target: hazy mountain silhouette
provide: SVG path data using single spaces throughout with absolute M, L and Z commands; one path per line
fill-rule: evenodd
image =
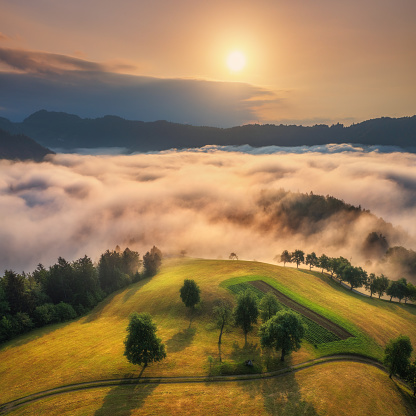
M 23 160 L 30 160 L 41 161 L 48 154 L 55 153 L 50 150 L 40 145 L 30 138 L 20 134 L 16 135 L 13 135 L 5 131 L 0 129 L 0 159 Z
M 367 145 L 394 145 L 406 148 L 416 148 L 416 116 L 399 118 L 379 118 L 345 127 L 341 124 L 331 125 L 317 125 L 309 127 L 290 125 L 262 125 L 254 124 L 229 128 L 200 127 L 163 121 L 147 122 L 126 120 L 115 116 L 107 116 L 95 119 L 83 119 L 75 115 L 42 110 L 33 114 L 20 123 L 14 123 L 4 118 L 0 118 L 0 128 L 14 133 L 26 134 L 46 147 L 67 149 L 105 147 L 126 147 L 130 152 L 137 151 L 165 150 L 172 148 L 180 148 L 199 147 L 207 145 L 239 145 L 248 144 L 254 147 L 274 145 L 283 146 L 322 145 L 333 143 L 355 143 Z

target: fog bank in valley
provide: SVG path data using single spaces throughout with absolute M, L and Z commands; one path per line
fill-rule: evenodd
M 155 244 L 165 253 L 174 255 L 185 249 L 190 256 L 227 258 L 230 252 L 236 252 L 240 258 L 272 262 L 273 257 L 284 249 L 292 250 L 300 248 L 307 252 L 352 258 L 352 263 L 364 265 L 365 258 L 362 254 L 362 244 L 369 233 L 375 231 L 386 234 L 390 245 L 400 244 L 415 250 L 416 222 L 416 155 L 408 153 L 344 152 L 330 154 L 319 152 L 263 154 L 256 155 L 212 149 L 208 152 L 183 151 L 123 156 L 95 156 L 60 154 L 51 157 L 44 163 L 0 161 L 0 214 L 3 222 L 0 231 L 0 268 L 30 271 L 40 262 L 47 266 L 56 262 L 59 255 L 73 261 L 87 253 L 95 262 L 102 252 L 117 245 L 137 250 L 141 255 Z M 330 195 L 366 209 L 394 225 L 395 229 L 369 215 L 350 216 L 342 213 L 323 219 L 317 224 L 302 219 L 295 224 L 289 214 L 300 196 L 296 192 Z

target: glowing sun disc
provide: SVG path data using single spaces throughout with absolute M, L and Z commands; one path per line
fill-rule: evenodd
M 241 70 L 245 67 L 246 63 L 246 59 L 243 53 L 242 53 L 238 51 L 234 51 L 228 56 L 227 60 L 227 64 L 228 68 L 232 71 L 239 71 Z

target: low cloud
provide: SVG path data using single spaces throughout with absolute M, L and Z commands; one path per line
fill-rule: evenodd
M 416 181 L 416 155 L 405 153 L 352 152 L 255 155 L 211 149 L 208 153 L 190 151 L 122 156 L 94 156 L 59 154 L 42 163 L 0 161 L 0 214 L 5 220 L 0 231 L 0 268 L 30 271 L 40 262 L 48 266 L 60 256 L 73 260 L 86 254 L 97 260 L 100 253 L 117 245 L 129 247 L 143 253 L 155 243 L 165 253 L 174 255 L 185 249 L 191 256 L 227 258 L 230 252 L 236 252 L 242 259 L 270 261 L 284 249 L 302 248 L 307 252 L 352 258 L 353 263 L 363 265 L 362 245 L 369 232 L 376 231 L 387 235 L 390 245 L 401 244 L 413 249 L 416 235 L 414 193 Z M 315 223 L 304 220 L 295 223 L 286 207 L 293 206 L 299 196 L 297 192 L 330 195 L 370 210 L 376 215 L 394 224 L 396 228 L 370 215 L 355 216 L 339 214 Z
M 0 48 L 0 62 L 5 65 L 13 69 L 21 71 L 25 73 L 42 74 L 50 75 L 53 74 L 62 74 L 68 71 L 108 72 L 113 72 L 119 69 L 133 69 L 132 67 L 124 64 L 116 65 L 103 64 L 66 55 L 43 52 L 23 50 L 19 49 Z M 1 32 L 0 37 L 1 40 Z

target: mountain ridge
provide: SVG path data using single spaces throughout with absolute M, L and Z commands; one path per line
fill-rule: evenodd
M 248 144 L 254 147 L 258 147 L 274 145 L 286 147 L 291 146 L 304 146 L 349 143 L 368 145 L 389 145 L 398 146 L 408 149 L 416 149 L 416 116 L 396 118 L 385 117 L 369 120 L 346 127 L 340 123 L 329 126 L 322 124 L 311 126 L 260 124 L 251 124 L 227 128 L 210 127 L 175 123 L 163 120 L 148 122 L 129 120 L 113 115 L 93 119 L 83 118 L 73 114 L 41 110 L 32 114 L 21 122 L 12 122 L 5 118 L 0 118 L 0 128 L 15 134 L 24 134 L 32 138 L 44 146 L 57 149 L 95 148 L 100 147 L 124 147 L 129 152 L 157 151 L 175 148 L 187 148 L 202 147 L 206 145 L 239 145 Z

